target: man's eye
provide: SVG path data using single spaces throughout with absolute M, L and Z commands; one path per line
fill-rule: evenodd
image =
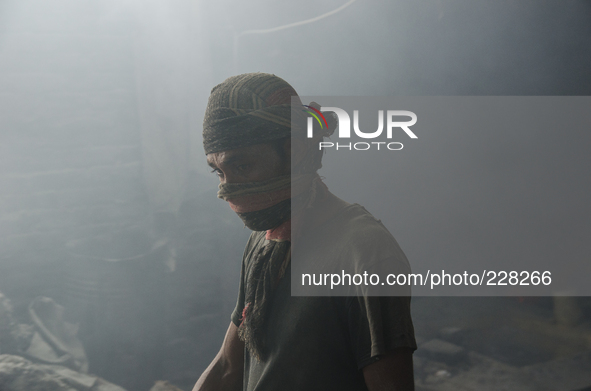
M 210 172 L 213 173 L 217 176 L 220 177 L 224 176 L 223 175 L 223 173 L 218 169 L 214 169 Z

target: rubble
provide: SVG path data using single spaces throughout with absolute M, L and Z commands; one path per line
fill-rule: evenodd
M 76 336 L 77 327 L 64 321 L 63 316 L 64 308 L 49 298 L 40 297 L 32 301 L 29 307 L 29 315 L 33 325 L 19 324 L 14 318 L 10 301 L 0 293 L 0 391 L 125 391 L 124 389 L 94 376 L 86 374 L 88 363 L 83 346 Z
M 522 369 L 524 373 L 537 383 L 544 384 L 554 390 L 576 391 L 589 390 L 589 385 L 591 385 L 591 352 L 569 357 L 555 360 L 538 364 L 527 366 Z
M 433 339 L 423 344 L 422 344 L 418 354 L 434 360 L 452 364 L 458 364 L 466 359 L 466 352 L 464 348 L 448 342 L 438 339 Z
M 157 381 L 154 386 L 149 390 L 152 391 L 184 391 L 179 388 L 173 385 L 167 381 Z
M 66 367 L 40 364 L 35 364 L 28 360 L 22 357 L 13 355 L 2 354 L 0 357 L 0 390 L 5 391 L 125 391 L 124 389 L 93 376 L 74 371 Z
M 555 306 L 525 303 L 508 298 L 438 298 L 419 301 L 415 308 L 419 346 L 414 355 L 416 390 L 421 391 L 571 391 L 591 390 L 591 324 L 585 320 L 585 314 L 582 310 L 577 316 L 577 322 L 566 323 L 556 315 Z M 441 308 L 442 312 L 434 313 L 434 308 Z
M 0 353 L 9 354 L 18 354 L 27 350 L 31 344 L 35 333 L 34 326 L 26 324 L 20 324 L 16 322 L 13 316 L 11 303 L 9 299 L 0 292 Z
M 88 372 L 88 362 L 84 348 L 80 341 L 76 336 L 78 327 L 63 320 L 65 308 L 55 303 L 52 299 L 45 297 L 38 297 L 31 302 L 28 309 L 30 318 L 34 325 L 36 331 L 28 348 L 23 355 L 31 360 L 49 364 L 59 364 L 84 373 Z

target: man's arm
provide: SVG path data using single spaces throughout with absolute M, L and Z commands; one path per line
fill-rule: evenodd
M 363 373 L 366 384 L 369 391 L 414 391 L 414 385 L 413 361 L 412 359 L 413 349 L 407 348 L 397 348 L 380 357 L 378 361 L 368 365 L 363 368 Z
M 244 343 L 239 339 L 237 331 L 238 329 L 235 324 L 231 322 L 220 350 L 211 363 L 203 373 L 192 390 L 195 391 L 238 391 L 242 389 L 242 384 L 244 365 Z

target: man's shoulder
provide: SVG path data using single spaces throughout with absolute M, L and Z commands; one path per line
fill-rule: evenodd
M 314 254 L 321 256 L 328 260 L 332 259 L 341 261 L 352 262 L 356 265 L 364 264 L 365 266 L 386 260 L 393 260 L 407 264 L 407 260 L 397 241 L 381 221 L 375 217 L 363 206 L 355 203 L 347 205 L 339 210 L 327 221 L 319 226 L 310 228 L 298 243 L 299 253 Z M 267 243 L 265 231 L 253 231 L 250 236 L 245 248 L 244 259 L 248 260 L 256 251 Z
M 313 233 L 315 239 L 311 240 L 318 245 L 312 246 L 317 250 L 322 246 L 324 254 L 330 253 L 329 258 L 353 265 L 357 268 L 370 266 L 383 261 L 393 261 L 407 265 L 408 263 L 406 257 L 395 238 L 379 219 L 375 217 L 362 206 L 358 204 L 351 204 L 340 210 L 333 218 Z
M 384 245 L 395 241 L 393 236 L 380 220 L 375 217 L 364 207 L 358 204 L 351 204 L 337 213 L 333 218 L 326 230 L 333 241 L 339 242 L 340 245 L 348 247 L 369 244 L 380 244 Z

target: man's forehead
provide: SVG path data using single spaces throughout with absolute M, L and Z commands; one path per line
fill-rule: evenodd
M 229 164 L 233 161 L 243 158 L 245 154 L 245 152 L 237 150 L 231 150 L 227 151 L 212 153 L 206 155 L 208 164 L 211 165 Z
M 268 148 L 268 144 L 258 144 L 254 145 L 231 150 L 212 153 L 206 155 L 208 164 L 211 165 L 229 164 L 238 160 L 249 158 L 255 156 L 259 156 L 263 151 L 263 149 Z
M 215 167 L 226 165 L 240 161 L 258 159 L 268 160 L 273 155 L 277 155 L 275 149 L 271 143 L 261 143 L 235 149 L 231 149 L 226 151 L 215 152 L 207 154 L 207 162 L 210 166 Z

